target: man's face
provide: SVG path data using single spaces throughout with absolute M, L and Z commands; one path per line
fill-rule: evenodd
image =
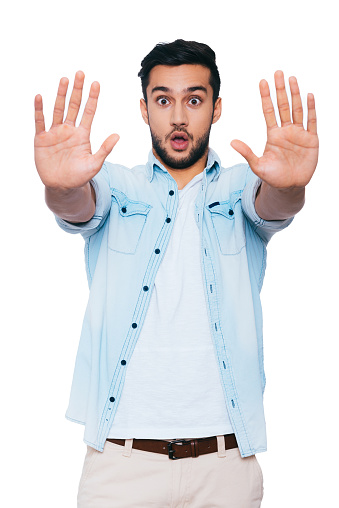
M 207 154 L 211 124 L 219 119 L 221 112 L 221 99 L 219 98 L 213 108 L 213 90 L 209 82 L 210 78 L 210 70 L 200 65 L 169 66 L 159 65 L 151 69 L 149 83 L 147 90 L 147 105 L 142 98 L 141 103 L 141 110 L 143 118 L 150 128 L 154 153 L 167 168 L 174 169 L 185 169 L 192 166 Z

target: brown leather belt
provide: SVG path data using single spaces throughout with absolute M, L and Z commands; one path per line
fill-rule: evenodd
M 133 439 L 133 448 L 140 450 L 168 455 L 169 458 L 174 460 L 177 459 L 189 457 L 195 457 L 213 452 L 217 452 L 217 439 L 214 435 L 213 437 L 193 439 L 189 440 L 182 439 L 169 441 L 145 439 Z M 224 436 L 225 444 L 225 450 L 230 449 L 237 448 L 238 445 L 234 434 L 228 434 Z M 112 439 L 110 438 L 106 441 L 123 446 L 125 445 L 125 439 Z

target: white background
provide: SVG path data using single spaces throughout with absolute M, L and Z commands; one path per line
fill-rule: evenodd
M 262 296 L 264 313 L 265 355 L 267 382 L 265 403 L 268 432 L 268 452 L 259 456 L 265 479 L 264 508 L 326 507 L 336 505 L 338 473 L 338 325 L 338 242 L 336 205 L 338 192 L 338 34 L 335 1 L 273 1 L 138 2 L 38 1 L 19 1 L 1 11 L 1 137 L 2 171 L 1 216 L 2 220 L 1 335 L 1 455 L 2 471 L 1 506 L 14 508 L 33 505 L 37 508 L 75 507 L 77 489 L 84 457 L 83 428 L 64 419 L 72 377 L 74 363 L 88 291 L 84 268 L 82 239 L 61 232 L 44 203 L 43 187 L 35 169 L 33 157 L 33 102 L 35 94 L 42 93 L 49 126 L 59 78 L 66 75 L 72 80 L 78 68 L 86 73 L 85 96 L 93 79 L 101 82 L 101 94 L 92 132 L 92 146 L 95 151 L 109 134 L 116 132 L 122 137 L 108 160 L 130 166 L 145 162 L 150 148 L 149 133 L 139 114 L 140 82 L 137 76 L 142 58 L 159 42 L 183 38 L 207 43 L 215 50 L 222 81 L 223 116 L 212 129 L 211 144 L 227 167 L 243 160 L 229 145 L 233 138 L 243 139 L 259 156 L 264 148 L 266 134 L 258 88 L 260 78 L 266 78 L 273 88 L 273 72 L 278 69 L 298 77 L 304 103 L 308 92 L 315 93 L 321 146 L 318 169 L 308 188 L 306 205 L 289 228 L 275 237 L 269 245 L 268 266 Z

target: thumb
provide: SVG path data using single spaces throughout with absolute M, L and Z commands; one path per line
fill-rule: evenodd
M 258 163 L 259 159 L 253 152 L 249 147 L 249 146 L 239 140 L 233 140 L 231 143 L 232 148 L 234 148 L 238 153 L 244 157 L 250 166 L 254 173 L 257 173 L 258 167 Z
M 120 138 L 118 134 L 112 134 L 103 142 L 100 148 L 93 156 L 98 166 L 101 167 L 106 158 L 110 153 Z

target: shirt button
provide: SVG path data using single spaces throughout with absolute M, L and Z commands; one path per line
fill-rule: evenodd
M 232 215 L 230 216 L 234 215 L 234 212 L 231 208 L 228 213 L 230 214 L 228 215 Z
M 126 365 L 126 360 L 122 360 L 121 363 L 121 365 Z
M 145 292 L 149 290 L 149 287 L 147 286 L 143 286 L 143 291 L 145 291 Z
M 122 213 L 126 213 L 127 211 L 126 207 L 122 207 L 121 211 Z
M 169 223 L 171 222 L 171 218 L 167 217 L 169 218 L 166 218 L 166 222 Z
M 133 329 L 137 328 L 137 323 L 132 323 L 132 328 L 135 328 Z
M 158 249 L 155 249 L 154 253 L 155 251 L 155 254 L 159 254 L 160 253 L 160 249 L 156 248 Z
M 170 190 L 169 193 L 170 196 L 173 196 L 174 195 L 174 191 L 172 190 Z
M 115 400 L 115 398 L 114 397 L 110 397 L 109 401 L 110 399 L 110 402 L 114 402 Z

